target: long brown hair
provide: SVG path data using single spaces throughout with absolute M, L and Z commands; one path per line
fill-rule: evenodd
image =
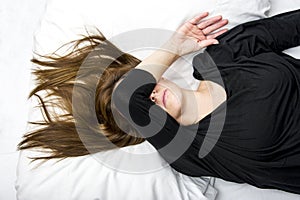
M 86 36 L 80 39 L 71 42 L 66 45 L 71 47 L 71 52 L 64 55 L 60 56 L 55 53 L 37 58 L 33 58 L 32 61 L 38 67 L 32 71 L 36 78 L 36 87 L 29 93 L 29 98 L 37 97 L 39 101 L 39 106 L 44 118 L 42 121 L 34 121 L 29 123 L 38 127 L 33 130 L 31 130 L 24 135 L 23 139 L 18 145 L 18 150 L 31 149 L 43 150 L 51 154 L 45 154 L 45 156 L 35 157 L 34 160 L 43 159 L 62 158 L 80 156 L 105 150 L 131 145 L 138 144 L 144 141 L 131 127 L 127 128 L 132 131 L 130 135 L 119 128 L 114 120 L 111 108 L 111 97 L 113 88 L 117 81 L 128 71 L 140 63 L 140 60 L 120 50 L 110 42 L 100 33 Z

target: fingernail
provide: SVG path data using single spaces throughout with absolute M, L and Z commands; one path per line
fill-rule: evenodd
M 213 44 L 220 44 L 218 43 L 220 42 L 217 41 L 213 42 Z

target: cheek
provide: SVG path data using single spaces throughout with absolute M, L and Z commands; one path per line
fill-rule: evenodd
M 168 106 L 169 114 L 174 118 L 178 118 L 181 114 L 181 101 L 177 96 L 171 95 L 170 94 L 170 99 L 169 103 L 170 103 Z

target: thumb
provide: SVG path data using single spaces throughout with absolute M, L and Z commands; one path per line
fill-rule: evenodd
M 203 40 L 198 42 L 198 43 L 202 49 L 203 48 L 204 48 L 211 45 L 215 44 L 219 44 L 218 40 L 214 39 L 206 39 L 208 40 Z

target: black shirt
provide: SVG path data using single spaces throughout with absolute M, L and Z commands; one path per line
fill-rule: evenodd
M 113 93 L 113 102 L 119 112 L 126 117 L 129 121 L 160 153 L 165 160 L 176 170 L 189 176 L 212 176 L 239 183 L 248 183 L 261 188 L 275 188 L 300 194 L 300 61 L 283 53 L 283 50 L 300 45 L 300 10 L 298 10 L 269 18 L 246 23 L 238 26 L 218 37 L 220 44 L 208 47 L 204 53 L 199 54 L 193 58 L 194 78 L 201 80 L 209 80 L 219 84 L 224 88 L 227 94 L 227 101 L 223 103 L 198 123 L 190 126 L 181 126 L 170 116 L 152 102 L 149 97 L 156 83 L 154 77 L 146 71 L 136 69 L 129 72 Z

